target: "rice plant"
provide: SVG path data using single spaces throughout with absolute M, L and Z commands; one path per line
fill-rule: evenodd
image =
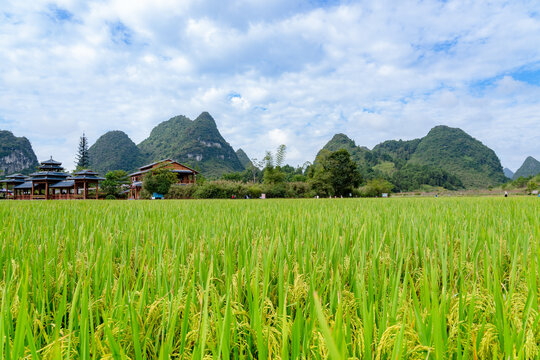
M 193 359 L 343 359 L 540 359 L 540 243 L 540 203 L 537 198 L 435 198 L 431 199 L 366 199 L 151 201 L 129 202 L 112 201 L 0 202 L 0 359 Z

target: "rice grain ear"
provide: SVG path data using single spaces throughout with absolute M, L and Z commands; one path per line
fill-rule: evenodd
M 327 347 L 329 352 L 330 358 L 334 360 L 340 360 L 345 358 L 340 353 L 327 322 L 326 317 L 324 313 L 318 296 L 315 291 L 312 298 L 314 305 L 314 307 L 318 321 L 320 331 L 321 331 L 325 341 Z

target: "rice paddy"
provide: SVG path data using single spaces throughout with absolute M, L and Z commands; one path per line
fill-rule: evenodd
M 114 201 L 0 202 L 0 359 L 166 359 L 170 358 L 191 359 L 345 359 L 540 359 L 540 203 L 538 198 L 434 198 L 426 199 L 324 199 L 302 200 Z

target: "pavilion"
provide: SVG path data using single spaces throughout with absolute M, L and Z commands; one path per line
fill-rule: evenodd
M 0 180 L 0 183 L 4 183 L 7 191 L 11 186 L 13 193 L 13 199 L 18 200 L 33 200 L 42 199 L 46 200 L 69 199 L 89 199 L 89 190 L 95 190 L 95 197 L 97 200 L 99 193 L 99 182 L 105 180 L 96 173 L 90 170 L 82 170 L 71 175 L 65 172 L 60 163 L 52 159 L 40 163 L 39 170 L 27 177 L 20 174 L 16 174 L 8 176 L 4 180 Z

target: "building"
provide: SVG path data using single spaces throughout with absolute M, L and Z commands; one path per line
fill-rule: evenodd
M 90 170 L 82 170 L 71 175 L 65 172 L 60 163 L 51 158 L 52 159 L 42 162 L 39 167 L 39 171 L 27 176 L 16 174 L 8 176 L 4 180 L 0 180 L 0 184 L 4 184 L 6 192 L 10 190 L 13 193 L 12 198 L 16 200 L 35 200 L 80 199 L 90 199 L 89 192 L 95 192 L 95 197 L 97 200 L 99 193 L 99 182 L 105 180 L 96 173 Z
M 139 171 L 129 175 L 131 179 L 130 192 L 129 199 L 139 199 L 141 194 L 143 179 L 147 173 L 160 169 L 166 169 L 176 174 L 178 180 L 176 184 L 185 185 L 195 183 L 195 177 L 198 173 L 197 171 L 186 166 L 176 161 L 169 159 L 165 159 L 139 168 Z

